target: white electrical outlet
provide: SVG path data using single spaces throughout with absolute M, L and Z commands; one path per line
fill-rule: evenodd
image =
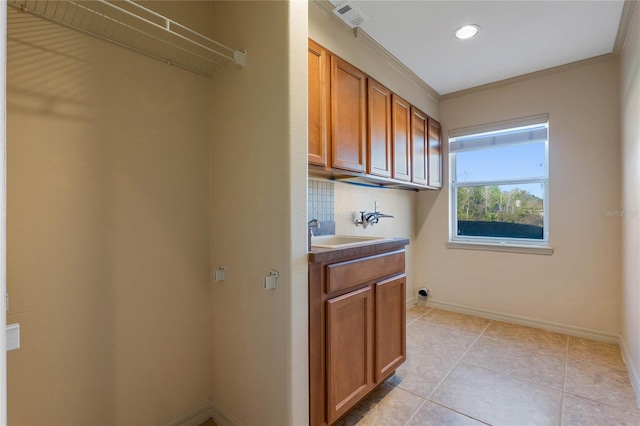
M 6 326 L 6 350 L 8 351 L 15 350 L 20 348 L 20 323 L 12 324 Z
M 380 202 L 378 201 L 374 201 L 374 212 L 380 212 Z
M 221 265 L 218 269 L 213 271 L 213 280 L 214 282 L 223 281 L 225 280 L 226 271 L 226 267 L 222 266 Z

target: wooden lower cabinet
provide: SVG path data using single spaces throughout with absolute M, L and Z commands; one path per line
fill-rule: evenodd
M 327 319 L 326 325 L 327 353 L 326 363 L 327 385 L 327 414 L 329 423 L 332 423 L 345 413 L 367 394 L 372 389 L 373 327 L 374 316 L 373 293 L 370 286 L 326 301 Z
M 406 303 L 405 246 L 409 240 L 400 239 L 394 243 L 385 245 L 377 250 L 369 248 L 360 255 L 357 249 L 345 250 L 345 256 L 332 255 L 326 260 L 314 261 L 311 253 L 309 267 L 309 354 L 310 386 L 310 425 L 331 425 L 339 419 L 393 373 L 406 359 Z
M 406 360 L 406 277 L 405 274 L 375 283 L 375 357 L 375 382 L 379 383 L 391 374 L 400 365 Z

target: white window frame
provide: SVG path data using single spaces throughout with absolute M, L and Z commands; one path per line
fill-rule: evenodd
M 504 180 L 496 180 L 456 183 L 456 152 L 449 149 L 449 198 L 450 202 L 449 239 L 447 243 L 448 248 L 498 251 L 503 252 L 513 252 L 539 254 L 552 254 L 553 250 L 549 244 L 549 118 L 547 114 L 533 116 L 478 126 L 457 129 L 449 131 L 449 143 L 457 137 L 507 130 L 516 128 L 546 124 L 547 130 L 547 136 L 545 142 L 545 165 L 544 176 L 539 177 Z M 542 240 L 521 238 L 462 236 L 457 235 L 457 189 L 461 187 L 492 186 L 529 184 L 542 183 L 544 187 L 543 214 L 543 236 Z M 516 146 L 518 142 L 504 144 L 504 146 Z M 485 149 L 490 149 L 493 145 L 487 145 Z

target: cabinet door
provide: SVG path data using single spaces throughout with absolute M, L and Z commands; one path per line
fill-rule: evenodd
M 365 172 L 366 126 L 366 75 L 340 58 L 331 55 L 331 167 L 357 172 Z
M 308 160 L 309 164 L 327 167 L 327 161 L 329 118 L 329 75 L 330 65 L 328 52 L 314 41 L 309 40 L 308 55 Z
M 427 173 L 428 169 L 427 124 L 427 115 L 415 108 L 411 106 L 411 142 L 412 164 L 412 182 L 421 185 L 427 185 L 428 179 Z
M 441 128 L 440 124 L 436 121 L 430 118 L 428 120 L 429 135 L 428 152 L 429 164 L 428 177 L 428 186 L 435 188 L 442 188 L 442 151 Z
M 327 418 L 329 425 L 347 411 L 371 390 L 372 386 L 373 318 L 373 300 L 371 287 L 367 287 L 326 301 L 326 350 Z
M 376 283 L 375 290 L 375 383 L 379 383 L 386 378 L 401 364 L 406 360 L 406 298 L 405 293 L 406 277 L 404 274 Z
M 367 112 L 368 116 L 367 137 L 367 145 L 368 149 L 367 162 L 367 173 L 369 174 L 388 178 L 391 177 L 391 91 L 373 79 L 368 78 L 368 93 Z
M 392 177 L 397 180 L 410 181 L 411 177 L 410 142 L 410 104 L 395 94 L 392 97 L 392 132 L 393 172 Z

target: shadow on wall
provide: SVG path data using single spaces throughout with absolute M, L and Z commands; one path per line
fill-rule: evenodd
M 422 230 L 423 226 L 425 226 L 427 219 L 433 208 L 437 200 L 438 196 L 446 197 L 445 189 L 437 191 L 423 191 L 419 192 L 417 197 L 416 220 L 415 227 L 416 225 L 416 234 L 420 234 Z
M 11 77 L 8 81 L 7 108 L 15 112 L 43 115 L 54 115 L 59 118 L 85 121 L 91 118 L 90 103 L 95 101 L 95 96 L 91 96 L 93 83 L 96 79 L 92 78 L 90 65 L 92 52 L 87 36 L 50 23 L 34 16 L 9 8 L 7 18 L 8 32 L 7 41 L 8 73 Z
M 23 331 L 23 346 L 8 355 L 8 398 L 10 423 L 59 422 L 72 421 L 77 412 L 86 412 L 78 406 L 92 407 L 94 417 L 105 423 L 115 422 L 115 380 L 113 288 L 112 254 L 109 250 L 110 237 L 105 230 L 110 220 L 110 198 L 101 195 L 109 192 L 103 164 L 104 151 L 92 137 L 92 124 L 95 118 L 96 80 L 91 41 L 87 36 L 10 8 L 7 17 L 8 194 L 7 230 L 8 290 L 12 297 L 8 321 L 21 323 Z M 49 413 L 47 419 L 41 419 L 41 413 Z

